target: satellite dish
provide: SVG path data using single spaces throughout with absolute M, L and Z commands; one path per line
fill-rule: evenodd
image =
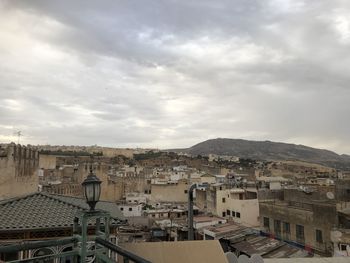
M 253 263 L 264 263 L 264 261 L 262 257 L 261 256 L 257 254 L 253 254 L 250 259 L 250 262 Z
M 229 252 L 225 253 L 225 255 L 229 263 L 238 263 L 238 259 L 236 255 L 232 252 Z
M 333 200 L 335 197 L 333 192 L 327 192 L 326 195 L 328 199 Z
M 249 257 L 243 254 L 244 255 L 240 255 L 238 259 L 238 263 L 251 263 L 250 259 L 249 258 Z

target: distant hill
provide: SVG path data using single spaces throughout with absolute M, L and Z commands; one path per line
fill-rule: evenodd
M 328 150 L 312 148 L 307 146 L 277 142 L 265 141 L 253 141 L 238 139 L 233 139 L 220 138 L 216 139 L 211 139 L 197 144 L 187 149 L 176 149 L 172 151 L 183 152 L 193 155 L 206 155 L 211 154 L 236 156 L 243 158 L 249 158 L 257 160 L 297 160 L 314 163 L 317 163 L 340 169 L 350 170 L 350 155 L 339 155 L 334 152 Z

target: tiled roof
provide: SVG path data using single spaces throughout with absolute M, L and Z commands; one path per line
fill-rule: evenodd
M 88 206 L 83 198 L 78 198 L 54 195 L 43 193 L 36 193 L 24 196 L 1 201 L 0 204 L 0 231 L 9 230 L 41 229 L 54 228 L 59 228 L 72 227 L 74 218 L 78 211 L 88 210 Z M 110 212 L 112 217 L 112 223 L 117 224 L 124 220 L 122 214 L 115 204 L 110 202 L 99 202 L 96 208 L 105 211 Z

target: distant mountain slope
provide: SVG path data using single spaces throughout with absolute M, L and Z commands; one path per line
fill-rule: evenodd
M 203 155 L 212 154 L 237 156 L 243 158 L 249 158 L 259 160 L 300 160 L 309 162 L 322 164 L 342 169 L 350 169 L 350 155 L 339 155 L 331 151 L 322 149 L 318 149 L 302 145 L 289 144 L 280 142 L 262 141 L 253 141 L 238 139 L 233 139 L 219 138 L 217 139 L 211 139 L 197 144 L 187 149 L 176 149 L 177 152 L 182 151 L 194 155 Z

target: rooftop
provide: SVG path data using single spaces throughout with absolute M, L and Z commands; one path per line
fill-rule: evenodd
M 197 223 L 208 222 L 220 220 L 227 220 L 221 217 L 213 216 L 195 216 L 193 219 L 193 221 Z
M 72 227 L 74 218 L 77 212 L 90 210 L 84 198 L 82 198 L 48 194 L 40 192 L 27 195 L 15 198 L 4 200 L 0 202 L 0 231 L 28 230 L 41 229 L 63 228 Z M 112 218 L 112 224 L 120 224 L 124 219 L 123 215 L 115 204 L 111 202 L 105 202 L 101 201 L 97 203 L 96 208 L 110 213 Z

